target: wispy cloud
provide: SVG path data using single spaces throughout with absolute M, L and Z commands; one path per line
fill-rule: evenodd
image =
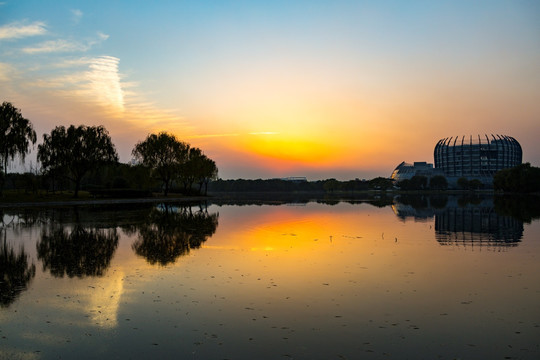
M 118 66 L 120 61 L 118 58 L 110 56 L 104 56 L 93 59 L 90 65 L 90 71 L 86 73 L 89 87 L 88 88 L 94 96 L 96 96 L 99 101 L 105 104 L 109 104 L 115 107 L 120 111 L 124 111 L 124 98 Z
M 234 133 L 225 133 L 221 134 L 209 134 L 193 135 L 188 137 L 192 139 L 207 138 L 226 137 L 234 137 L 239 136 L 242 134 Z
M 10 74 L 12 74 L 15 70 L 13 66 L 7 63 L 1 63 L 0 61 L 0 81 L 8 81 L 10 78 Z
M 46 25 L 44 22 L 36 22 L 29 24 L 25 24 L 18 22 L 14 22 L 0 27 L 0 40 L 18 39 L 21 38 L 33 36 L 42 35 L 47 32 Z
M 249 133 L 249 135 L 277 135 L 281 133 L 278 132 L 253 132 Z
M 71 10 L 72 16 L 72 20 L 76 25 L 80 21 L 83 15 L 83 12 L 79 9 L 73 9 Z
M 23 52 L 29 54 L 49 53 L 64 52 L 77 52 L 81 51 L 83 52 L 88 50 L 89 46 L 85 44 L 78 43 L 65 40 L 53 40 L 44 42 L 33 47 L 27 47 L 22 49 Z
M 29 54 L 55 53 L 66 52 L 85 52 L 89 50 L 94 46 L 108 39 L 109 35 L 99 32 L 98 31 L 97 37 L 85 43 L 74 41 L 65 40 L 63 39 L 46 41 L 31 47 L 22 48 L 22 52 Z

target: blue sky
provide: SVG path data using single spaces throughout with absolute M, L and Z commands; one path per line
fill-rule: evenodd
M 3 101 L 12 101 L 33 123 L 40 136 L 57 125 L 82 124 L 107 126 L 123 161 L 129 161 L 132 146 L 151 132 L 168 131 L 200 148 L 216 160 L 223 178 L 293 176 L 352 178 L 388 175 L 400 161 L 432 161 L 433 147 L 440 138 L 460 135 L 494 133 L 513 135 L 524 147 L 524 160 L 539 165 L 540 69 L 540 2 L 534 1 L 194 1 L 5 1 L 0 4 L 0 83 Z

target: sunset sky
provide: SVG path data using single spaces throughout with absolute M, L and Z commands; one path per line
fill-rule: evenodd
M 220 178 L 259 178 L 306 176 L 310 180 L 331 178 L 346 179 L 388 176 L 400 161 L 433 161 L 433 148 L 440 138 L 462 135 L 504 134 L 515 137 L 523 146 L 524 160 L 540 167 L 540 1 L 440 1 L 154 1 L 44 1 L 8 0 L 0 2 L 0 101 L 11 101 L 34 124 L 39 141 L 57 125 L 103 125 L 108 129 L 122 161 L 130 161 L 133 146 L 151 132 L 166 131 L 199 148 L 218 163 Z

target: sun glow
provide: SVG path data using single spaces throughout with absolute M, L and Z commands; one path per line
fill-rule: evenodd
M 298 137 L 282 135 L 260 135 L 258 136 L 250 136 L 243 139 L 242 147 L 252 153 L 270 159 L 294 162 L 299 162 L 307 164 L 317 164 L 331 162 L 335 157 L 336 149 L 329 145 L 315 140 Z

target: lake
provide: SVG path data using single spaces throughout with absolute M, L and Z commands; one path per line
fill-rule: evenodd
M 537 199 L 527 201 L 513 198 L 400 196 L 395 198 L 273 201 L 229 203 L 215 201 L 202 204 L 157 204 L 1 209 L 0 245 L 0 358 L 21 359 L 119 359 L 130 358 L 235 359 L 540 359 L 540 228 Z

